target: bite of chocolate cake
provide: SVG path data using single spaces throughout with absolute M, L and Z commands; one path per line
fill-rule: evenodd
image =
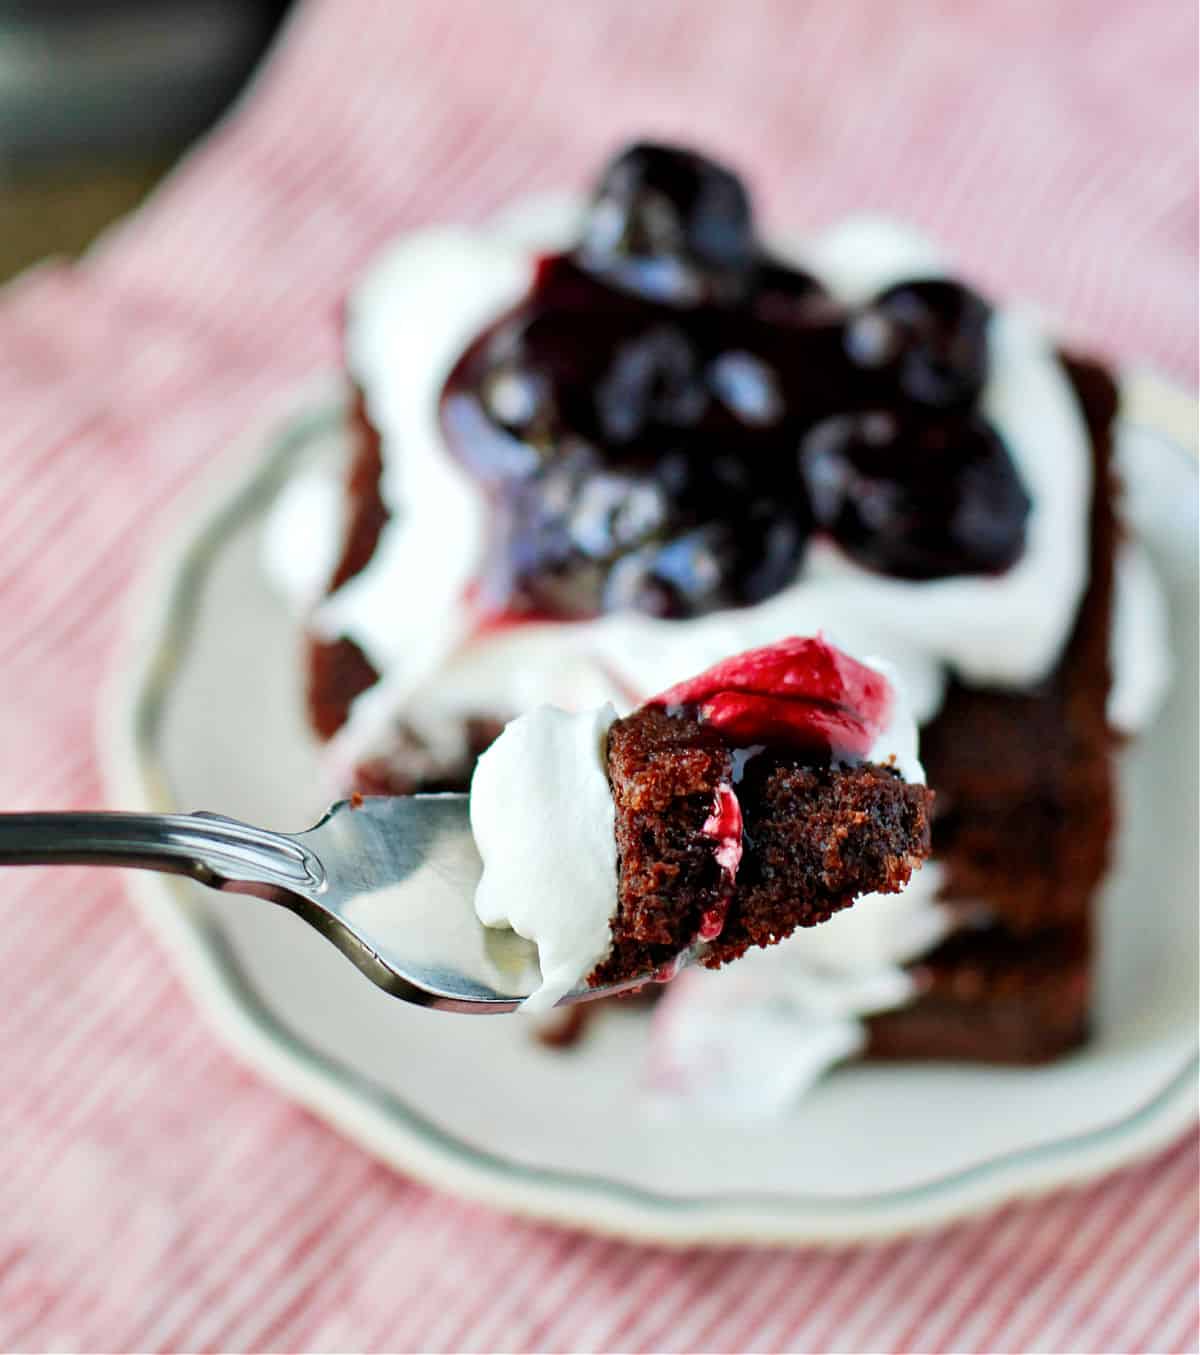
M 477 763 L 472 784 L 472 825 L 484 865 L 476 906 L 484 923 L 509 926 L 538 943 L 544 980 L 533 1007 L 548 1007 L 581 982 L 602 987 L 670 981 L 689 960 L 715 970 L 756 946 L 778 945 L 797 929 L 818 926 L 866 894 L 899 893 L 929 853 L 931 794 L 922 782 L 915 727 L 903 699 L 882 671 L 852 659 L 821 639 L 789 637 L 763 649 L 738 655 L 668 690 L 622 719 L 610 708 L 573 714 L 542 706 L 513 721 Z

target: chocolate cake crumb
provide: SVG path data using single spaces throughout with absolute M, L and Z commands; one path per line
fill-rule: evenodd
M 930 851 L 930 823 L 934 794 L 925 786 L 906 783 L 895 769 L 870 763 L 838 768 L 807 767 L 767 753 L 752 760 L 738 792 L 742 802 L 746 837 L 752 845 L 743 859 L 726 925 L 704 963 L 722 964 L 738 957 L 751 945 L 769 945 L 796 928 L 819 924 L 866 893 L 898 893 Z
M 774 944 L 799 927 L 821 923 L 865 893 L 898 891 L 929 852 L 931 791 L 905 782 L 893 768 L 870 764 L 815 768 L 785 749 L 765 750 L 749 760 L 735 790 L 742 807 L 744 853 L 732 887 L 716 858 L 716 841 L 704 832 L 718 786 L 734 782 L 735 752 L 712 727 L 688 716 L 650 706 L 612 724 L 607 765 L 615 803 L 619 870 L 612 952 L 591 977 L 596 986 L 654 972 L 669 978 L 675 959 L 696 942 L 703 917 L 718 906 L 725 914 L 720 934 L 706 943 L 700 962 L 714 968 L 740 957 L 749 947 Z
M 346 526 L 342 550 L 329 584 L 329 591 L 334 591 L 363 570 L 374 555 L 382 530 L 390 516 L 380 492 L 383 465 L 381 436 L 369 419 L 363 394 L 356 388 L 349 421 L 349 432 L 354 452 L 349 465 L 346 480 L 346 499 L 350 513 Z
M 613 724 L 608 735 L 608 772 L 614 800 L 619 869 L 618 908 L 613 925 L 613 950 L 590 978 L 595 987 L 669 967 L 697 936 L 703 912 L 721 902 L 724 884 L 711 841 L 701 831 L 712 809 L 716 787 L 732 775 L 732 755 L 720 737 L 695 719 L 673 718 L 660 709 L 649 707 Z
M 323 739 L 329 739 L 345 724 L 353 699 L 375 684 L 379 675 L 359 647 L 348 637 L 330 641 L 310 634 L 307 643 L 307 700 L 309 717 L 316 734 Z

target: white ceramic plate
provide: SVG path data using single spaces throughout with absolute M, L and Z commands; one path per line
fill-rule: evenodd
M 1131 507 L 1170 589 L 1178 672 L 1169 708 L 1122 768 L 1125 815 L 1117 870 L 1105 895 L 1095 1037 L 1085 1050 L 1046 1069 L 1019 1070 L 943 1065 L 855 1066 L 838 1071 L 781 1122 L 743 1125 L 654 1119 L 637 1093 L 646 1026 L 638 1011 L 606 1012 L 581 1048 L 563 1054 L 536 1046 L 519 1018 L 482 1019 L 421 1012 L 386 997 L 294 916 L 253 899 L 213 895 L 188 882 L 152 875 L 132 876 L 146 917 L 174 955 L 197 1001 L 240 1055 L 280 1087 L 398 1168 L 497 1207 L 626 1236 L 670 1242 L 834 1242 L 897 1235 L 1108 1170 L 1164 1145 L 1193 1121 L 1197 1096 L 1197 616 L 1195 464 L 1179 443 L 1195 425 L 1194 404 L 1163 391 L 1148 401 L 1143 390 L 1123 431 Z M 228 478 L 149 581 L 106 728 L 113 804 L 158 810 L 209 808 L 287 830 L 307 826 L 325 805 L 315 748 L 302 716 L 299 632 L 261 576 L 256 558 L 263 511 L 284 479 L 303 463 L 342 456 L 336 401 L 289 422 L 234 489 Z

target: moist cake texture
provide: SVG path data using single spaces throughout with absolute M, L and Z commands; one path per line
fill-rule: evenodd
M 929 851 L 929 790 L 906 782 L 894 768 L 865 763 L 849 766 L 814 766 L 784 749 L 764 749 L 748 759 L 703 721 L 651 706 L 613 724 L 609 734 L 608 770 L 614 796 L 620 872 L 612 954 L 595 973 L 600 984 L 628 974 L 666 972 L 698 935 L 707 941 L 700 962 L 713 969 L 740 957 L 750 947 L 774 944 L 797 928 L 820 924 L 865 893 L 898 892 Z M 741 833 L 747 845 L 733 879 L 715 856 L 712 836 L 705 833 L 722 786 L 733 788 L 740 810 Z

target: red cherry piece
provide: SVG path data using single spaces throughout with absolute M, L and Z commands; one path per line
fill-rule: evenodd
M 724 900 L 702 914 L 697 936 L 700 941 L 710 941 L 719 937 L 724 928 L 726 918 L 728 911 L 728 900 Z
M 880 672 L 854 660 L 820 638 L 793 637 L 721 662 L 697 677 L 670 688 L 654 699 L 654 705 L 690 707 L 732 741 L 741 744 L 782 742 L 825 753 L 836 759 L 862 760 L 888 721 L 892 703 L 891 686 Z

